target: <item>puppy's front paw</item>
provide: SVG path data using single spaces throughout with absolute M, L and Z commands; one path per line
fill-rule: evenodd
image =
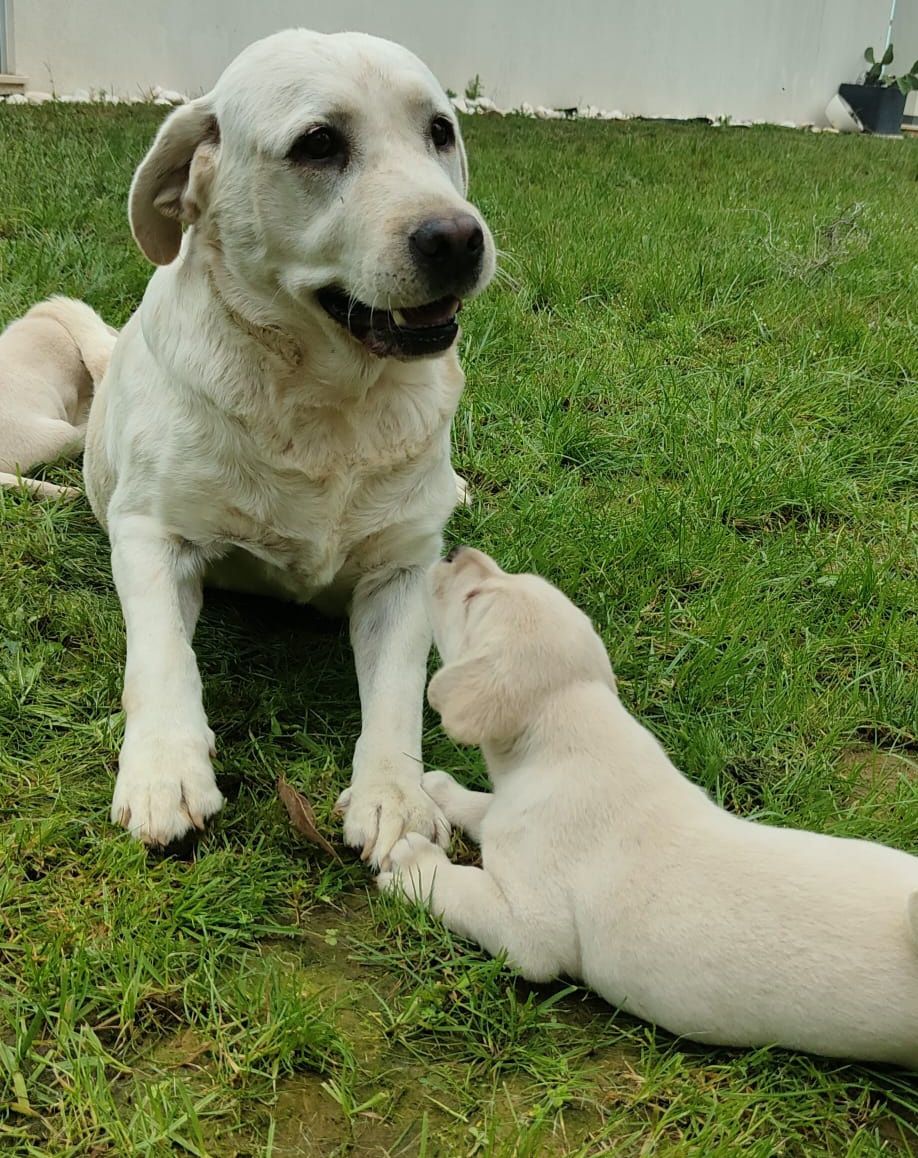
M 383 891 L 397 891 L 414 901 L 429 902 L 437 871 L 450 863 L 444 851 L 425 837 L 415 832 L 410 832 L 393 847 L 390 853 L 391 871 L 380 874 L 377 886 Z
M 408 831 L 419 833 L 441 845 L 449 844 L 450 825 L 440 808 L 418 783 L 407 784 L 389 781 L 359 781 L 343 792 L 336 805 L 337 810 L 344 813 L 344 836 L 348 845 L 361 849 L 361 857 L 376 867 L 388 868 L 391 849 Z
M 464 791 L 454 778 L 447 772 L 440 770 L 434 770 L 423 774 L 422 779 L 422 786 L 425 792 L 435 801 L 448 817 L 450 816 L 450 803 L 456 790 Z M 452 818 L 449 823 L 453 823 Z
M 217 813 L 223 805 L 223 797 L 216 785 L 209 756 L 213 749 L 213 734 L 209 729 L 166 736 L 131 729 L 130 725 L 121 750 L 111 812 L 111 820 L 129 830 L 135 838 L 150 846 L 166 846 L 180 840 L 193 830 L 203 830 L 208 819 Z

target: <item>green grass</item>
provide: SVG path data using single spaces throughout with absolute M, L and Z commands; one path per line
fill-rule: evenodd
M 475 507 L 454 517 L 448 535 L 493 551 L 508 568 L 535 568 L 560 585 L 594 617 L 609 646 L 625 699 L 664 741 L 686 772 L 734 810 L 775 821 L 918 847 L 918 597 L 915 502 L 918 467 L 918 273 L 915 243 L 918 148 L 909 142 L 705 127 L 475 119 L 467 124 L 476 195 L 504 249 L 506 277 L 463 312 L 468 389 L 455 426 L 455 463 L 474 485 Z M 274 796 L 278 770 L 309 795 L 328 828 L 359 722 L 347 635 L 303 611 L 225 595 L 207 602 L 196 642 L 229 803 L 193 863 L 150 860 L 106 819 L 119 740 L 123 631 L 104 540 L 84 501 L 64 506 L 3 493 L 0 555 L 0 1152 L 12 1155 L 530 1155 L 804 1156 L 918 1153 L 918 1081 L 905 1075 L 781 1053 L 701 1050 L 613 1012 L 582 990 L 529 987 L 421 914 L 371 894 L 359 865 L 328 866 L 296 842 Z M 121 324 L 138 302 L 150 272 L 130 240 L 123 207 L 131 172 L 160 121 L 160 109 L 0 108 L 0 322 L 51 292 L 75 293 Z M 455 749 L 429 719 L 426 758 L 481 784 L 479 754 Z M 53 467 L 48 477 L 79 480 L 77 467 Z

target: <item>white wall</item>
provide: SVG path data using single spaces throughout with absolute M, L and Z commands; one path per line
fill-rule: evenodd
M 524 102 L 563 107 L 587 103 L 640 115 L 684 117 L 727 114 L 735 118 L 822 122 L 825 105 L 840 81 L 856 79 L 864 47 L 885 40 L 890 0 L 450 0 L 173 0 L 15 0 L 15 67 L 37 89 L 105 88 L 126 96 L 158 84 L 192 94 L 208 89 L 227 62 L 250 41 L 285 26 L 301 25 L 325 31 L 356 28 L 401 41 L 421 55 L 445 85 L 461 92 L 469 78 L 480 73 L 486 93 L 503 106 Z M 918 0 L 898 0 L 903 41 L 897 44 L 897 62 L 907 66 L 918 54 Z

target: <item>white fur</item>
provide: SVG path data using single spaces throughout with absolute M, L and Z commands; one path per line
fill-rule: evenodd
M 77 494 L 74 489 L 22 476 L 35 465 L 78 455 L 83 448 L 87 418 L 94 385 L 101 381 L 117 336 L 88 305 L 71 299 L 56 297 L 32 307 L 25 316 L 9 325 L 0 335 L 0 486 L 21 486 L 35 493 L 50 496 Z
M 444 772 L 428 773 L 423 784 L 450 821 L 481 842 L 482 868 L 453 866 L 444 853 L 420 835 L 410 834 L 390 853 L 395 870 L 379 877 L 381 888 L 397 888 L 429 904 L 453 931 L 509 958 L 529 980 L 544 980 L 562 974 L 582 979 L 614 1005 L 700 1042 L 738 1046 L 779 1046 L 918 1068 L 918 858 L 879 844 L 751 823 L 725 812 L 679 773 L 653 736 L 620 703 L 604 647 L 585 616 L 554 588 L 536 576 L 509 576 L 478 551 L 463 550 L 453 562 L 441 561 L 431 571 L 434 634 L 445 664 L 430 682 L 429 697 L 454 739 L 483 746 L 494 794 L 466 791 Z
M 424 572 L 439 552 L 443 527 L 461 492 L 449 459 L 450 423 L 464 383 L 455 350 L 412 362 L 374 356 L 328 317 L 314 298 L 318 289 L 336 283 L 376 309 L 424 305 L 424 289 L 406 252 L 412 225 L 440 213 L 475 212 L 465 199 L 466 169 L 461 140 L 446 154 L 432 148 L 428 129 L 434 113 L 454 119 L 449 101 L 422 62 L 400 46 L 359 34 L 324 35 L 294 29 L 253 44 L 229 66 L 211 93 L 171 113 L 135 176 L 131 192 L 131 226 L 144 253 L 161 265 L 121 338 L 90 416 L 85 472 L 89 501 L 111 537 L 113 570 L 127 625 L 126 728 L 111 816 L 145 842 L 163 845 L 202 825 L 223 804 L 210 764 L 214 740 L 205 716 L 192 640 L 204 583 L 281 596 L 332 611 L 349 610 L 363 717 L 350 788 L 341 796 L 346 839 L 378 864 L 408 828 L 445 841 L 449 830 L 441 812 L 420 787 L 421 718 L 429 629 L 424 608 Z M 352 145 L 346 171 L 300 172 L 285 159 L 292 142 L 310 126 L 331 118 L 346 124 Z M 493 244 L 485 228 L 485 254 L 476 293 L 494 272 Z

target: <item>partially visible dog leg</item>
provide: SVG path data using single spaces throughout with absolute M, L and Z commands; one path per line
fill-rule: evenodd
M 454 933 L 478 944 L 493 956 L 506 951 L 510 961 L 529 981 L 545 981 L 557 976 L 560 970 L 555 957 L 539 939 L 539 932 L 516 917 L 504 892 L 486 869 L 452 864 L 442 850 L 417 833 L 409 833 L 390 852 L 392 870 L 379 875 L 378 886 L 383 891 L 398 890 L 409 898 L 425 905 Z
M 482 823 L 493 799 L 492 793 L 469 790 L 460 785 L 453 777 L 444 771 L 435 770 L 424 774 L 422 781 L 422 787 L 440 807 L 450 824 L 461 829 L 472 839 L 480 843 Z
M 125 731 L 111 813 L 112 819 L 148 845 L 167 845 L 185 836 L 191 829 L 199 829 L 222 807 L 223 799 L 216 785 L 210 760 L 214 740 L 203 709 L 200 679 L 191 641 L 201 601 L 203 563 L 189 547 L 162 529 L 154 520 L 145 516 L 111 517 L 112 567 L 127 629 L 127 655 L 124 686 Z
M 63 486 L 40 480 L 18 476 L 0 471 L 0 487 L 7 488 L 20 488 L 33 494 L 50 497 L 75 497 L 81 494 L 78 488 Z
M 472 501 L 471 488 L 465 479 L 454 471 L 454 476 L 456 487 L 456 491 L 459 504 L 466 507 L 471 507 Z
M 421 567 L 388 570 L 363 577 L 355 589 L 351 606 L 350 629 L 362 710 L 362 731 L 355 747 L 351 785 L 338 800 L 338 808 L 345 813 L 344 833 L 348 844 L 362 849 L 362 856 L 377 866 L 384 864 L 392 847 L 407 831 L 418 831 L 444 845 L 449 841 L 449 825 L 439 808 L 421 787 L 421 747 L 423 695 L 431 636 L 424 600 L 424 571 Z
M 73 426 L 63 419 L 37 416 L 29 425 L 27 446 L 18 448 L 26 456 L 24 460 L 26 469 L 39 463 L 46 463 L 65 458 L 73 458 L 81 452 L 85 439 L 85 428 Z M 18 454 L 10 454 L 8 448 L 6 453 L 0 456 L 0 467 L 7 468 L 0 475 L 0 487 L 20 487 L 34 494 L 53 497 L 65 496 L 72 497 L 82 493 L 76 488 L 19 476 L 12 472 L 16 469 Z

